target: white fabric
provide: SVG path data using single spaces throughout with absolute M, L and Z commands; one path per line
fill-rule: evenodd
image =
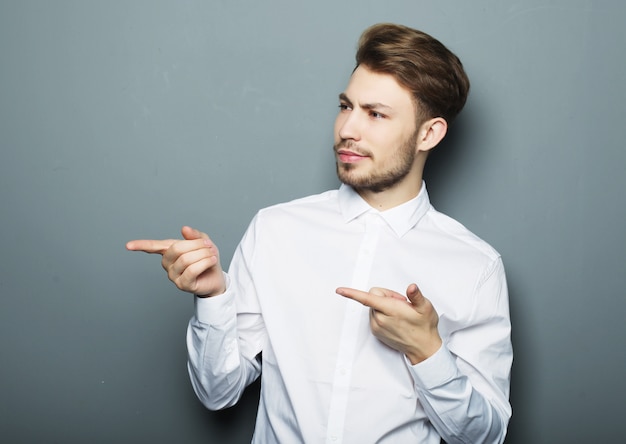
M 210 410 L 234 405 L 246 387 L 262 373 L 261 396 L 253 443 L 439 443 L 440 437 L 449 443 L 502 443 L 511 413 L 508 397 L 512 355 L 507 287 L 501 258 L 492 248 L 454 220 L 436 211 L 430 204 L 424 184 L 417 198 L 383 213 L 373 209 L 346 185 L 336 190 L 263 209 L 256 215 L 235 253 L 227 278 L 229 288 L 225 294 L 209 298 L 196 298 L 196 311 L 188 330 L 189 371 L 196 394 Z M 439 313 L 439 331 L 444 344 L 435 355 L 413 367 L 403 355 L 380 342 L 370 332 L 368 308 L 335 294 L 336 287 L 351 286 L 365 291 L 374 286 L 388 288 L 403 294 L 414 281 Z

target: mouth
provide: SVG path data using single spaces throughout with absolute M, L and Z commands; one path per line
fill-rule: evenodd
M 356 152 L 351 150 L 345 149 L 336 149 L 337 158 L 340 162 L 345 163 L 353 163 L 361 161 L 369 157 L 368 155 Z

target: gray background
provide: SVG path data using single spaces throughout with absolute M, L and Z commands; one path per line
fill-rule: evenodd
M 437 36 L 462 58 L 473 83 L 469 103 L 445 143 L 437 149 L 426 169 L 428 185 L 434 205 L 462 222 L 502 252 L 509 278 L 515 349 L 512 389 L 513 416 L 507 443 L 574 443 L 621 442 L 626 391 L 624 341 L 626 270 L 624 117 L 626 113 L 625 2 L 569 0 L 538 1 L 261 1 L 0 1 L 0 353 L 0 440 L 13 443 L 208 442 L 249 443 L 253 428 L 258 386 L 252 389 L 240 405 L 224 412 L 209 413 L 196 401 L 187 379 L 184 344 L 185 327 L 192 310 L 192 297 L 178 292 L 167 280 L 156 257 L 124 251 L 128 239 L 176 237 L 183 223 L 211 233 L 227 262 L 254 212 L 264 206 L 336 187 L 331 145 L 337 98 L 350 76 L 357 37 L 366 26 L 382 21 L 402 22 Z

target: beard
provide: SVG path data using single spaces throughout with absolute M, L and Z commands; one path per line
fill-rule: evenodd
M 395 153 L 391 158 L 381 165 L 376 165 L 376 160 L 372 153 L 358 148 L 357 148 L 353 141 L 343 140 L 333 146 L 336 153 L 338 149 L 345 148 L 354 150 L 364 155 L 369 156 L 373 163 L 373 170 L 367 173 L 358 173 L 358 166 L 350 163 L 342 163 L 337 161 L 336 165 L 338 178 L 343 183 L 350 186 L 358 192 L 363 191 L 379 193 L 389 189 L 402 182 L 412 169 L 416 155 L 415 149 L 418 135 L 418 131 L 415 131 L 408 139 L 397 148 Z

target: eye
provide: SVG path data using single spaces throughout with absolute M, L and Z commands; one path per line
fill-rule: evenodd
M 339 106 L 340 111 L 344 111 L 351 110 L 351 106 L 345 103 L 340 103 Z
M 373 110 L 371 111 L 370 112 L 370 117 L 374 118 L 375 119 L 383 119 L 387 117 L 383 114 Z

